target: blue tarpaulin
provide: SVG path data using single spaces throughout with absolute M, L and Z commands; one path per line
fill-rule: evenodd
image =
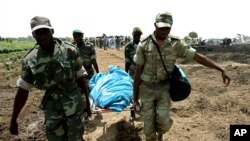
M 93 76 L 90 80 L 89 83 L 90 91 L 91 89 L 90 95 L 95 105 L 101 108 L 110 109 L 108 110 L 119 112 L 123 111 L 132 101 L 133 85 L 133 80 L 123 69 L 118 67 L 114 65 L 110 65 L 107 73 L 98 73 Z

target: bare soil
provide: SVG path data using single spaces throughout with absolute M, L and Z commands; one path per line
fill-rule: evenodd
M 250 65 L 250 46 L 233 46 L 228 48 L 217 47 L 203 48 L 197 47 L 198 51 L 213 59 L 227 69 L 232 79 L 231 83 L 229 87 L 225 87 L 222 81 L 221 75 L 219 72 L 200 65 L 194 62 L 190 63 L 180 61 L 181 65 L 190 81 L 192 85 L 192 92 L 189 98 L 181 102 L 172 103 L 171 113 L 174 123 L 169 132 L 164 135 L 166 141 L 229 141 L 229 128 L 231 124 L 250 124 Z M 13 106 L 14 98 L 16 92 L 15 83 L 20 72 L 20 62 L 13 65 L 11 69 L 7 69 L 1 59 L 0 70 L 1 74 L 0 81 L 0 141 L 42 141 L 47 140 L 44 131 L 44 119 L 43 112 L 38 108 L 42 95 L 41 91 L 34 89 L 31 92 L 28 100 L 18 119 L 19 127 L 19 136 L 10 135 L 8 129 Z M 85 130 L 84 137 L 85 141 L 140 141 L 145 140 L 142 129 L 143 123 L 139 120 L 135 120 L 134 125 L 129 121 L 130 111 L 126 109 L 124 112 L 102 112 L 91 117 Z M 96 47 L 97 55 L 97 60 L 99 65 L 100 71 L 107 71 L 109 64 L 117 65 L 124 68 L 124 50 L 122 49 L 119 51 L 113 49 L 103 50 Z M 8 56 L 12 56 L 11 52 Z

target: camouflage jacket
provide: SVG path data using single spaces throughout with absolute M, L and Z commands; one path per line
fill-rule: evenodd
M 83 106 L 83 100 L 84 100 L 83 96 L 77 88 L 78 87 L 75 81 L 79 77 L 83 76 L 84 70 L 82 63 L 77 50 L 73 45 L 64 42 L 58 39 L 54 39 L 55 45 L 54 51 L 53 55 L 50 55 L 38 45 L 35 45 L 33 49 L 27 54 L 22 61 L 22 68 L 21 77 L 17 81 L 17 86 L 22 88 L 28 90 L 33 87 L 46 90 L 44 97 L 42 101 L 42 108 L 45 109 L 45 114 L 46 118 L 52 117 L 55 118 L 61 118 L 62 116 L 60 111 L 64 110 L 65 115 L 68 116 L 77 113 L 82 112 L 83 107 L 81 109 L 78 105 Z M 82 96 L 82 100 L 78 99 Z
M 79 49 L 80 58 L 82 59 L 82 63 L 87 72 L 90 77 L 92 77 L 94 73 L 94 70 L 92 64 L 92 60 L 95 59 L 96 59 L 96 54 L 95 49 L 92 43 L 88 42 L 84 42 L 83 46 L 77 49 Z
M 26 55 L 22 61 L 22 69 L 21 78 L 26 82 L 32 85 L 37 88 L 42 89 L 48 89 L 52 86 L 56 85 L 59 83 L 64 83 L 73 82 L 76 80 L 77 76 L 77 71 L 82 71 L 82 67 L 81 63 L 82 63 L 76 48 L 72 45 L 61 41 L 62 40 L 56 39 L 55 40 L 55 45 L 54 52 L 52 56 L 50 55 L 38 45 L 35 45 L 33 49 L 27 54 Z
M 143 65 L 144 67 L 141 77 L 141 80 L 149 82 L 157 82 L 167 80 L 168 76 L 164 68 L 159 54 L 155 45 L 153 41 L 157 43 L 156 39 L 154 35 L 155 34 L 151 34 L 140 43 L 137 48 L 136 53 L 134 57 L 134 60 L 136 64 Z M 188 46 L 185 42 L 181 40 L 177 37 L 170 35 L 164 40 L 164 44 L 160 46 L 160 50 L 166 67 L 169 72 L 172 72 L 177 59 L 179 58 L 183 58 L 187 60 L 192 60 L 195 54 L 196 50 Z
M 125 55 L 125 62 L 130 64 L 129 71 L 130 76 L 134 77 L 133 76 L 135 71 L 135 67 L 136 65 L 134 61 L 133 62 L 133 58 L 136 52 L 137 45 L 132 42 L 131 42 L 125 46 L 125 52 L 124 57 Z

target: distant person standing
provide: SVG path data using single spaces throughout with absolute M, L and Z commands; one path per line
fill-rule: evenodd
M 116 50 L 120 50 L 121 44 L 121 37 L 117 35 L 115 37 L 115 48 Z
M 83 75 L 85 71 L 76 47 L 63 41 L 53 37 L 54 30 L 52 27 L 49 18 L 37 16 L 31 19 L 31 28 L 33 37 L 36 39 L 37 43 L 32 50 L 29 51 L 22 60 L 21 76 L 16 82 L 18 89 L 15 98 L 12 116 L 9 130 L 11 134 L 18 135 L 18 125 L 17 120 L 18 116 L 26 102 L 29 94 L 29 90 L 34 87 L 45 91 L 40 107 L 45 112 L 46 133 L 48 141 L 83 141 L 82 135 L 83 137 L 84 126 L 82 122 L 84 110 L 88 107 L 88 112 L 90 113 L 89 102 L 86 103 L 86 98 L 88 95 L 87 87 Z
M 96 73 L 99 73 L 99 70 L 98 65 L 96 59 L 96 52 L 94 47 L 92 43 L 88 42 L 84 42 L 83 39 L 84 34 L 81 30 L 77 29 L 75 30 L 73 30 L 73 34 L 74 42 L 78 49 L 79 49 L 79 53 L 82 60 L 83 65 L 86 70 L 88 74 L 85 78 L 87 82 L 87 84 L 94 74 L 94 69 Z
M 104 36 L 104 50 L 107 50 L 109 44 L 109 40 L 107 36 Z
M 134 78 L 134 74 L 136 65 L 134 61 L 133 62 L 133 58 L 135 54 L 138 43 L 139 44 L 142 33 L 141 29 L 139 27 L 135 27 L 133 30 L 132 34 L 133 38 L 133 41 L 129 43 L 125 46 L 125 50 L 124 54 L 125 58 L 125 71 L 133 78 Z

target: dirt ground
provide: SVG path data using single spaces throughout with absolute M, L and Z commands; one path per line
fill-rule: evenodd
M 213 59 L 227 69 L 229 74 L 233 78 L 230 87 L 225 87 L 222 81 L 221 74 L 213 69 L 209 69 L 194 62 L 190 63 L 179 61 L 192 85 L 192 92 L 189 98 L 181 102 L 172 103 L 171 114 L 174 123 L 169 132 L 164 135 L 167 141 L 229 141 L 229 128 L 231 124 L 250 124 L 250 95 L 250 47 L 242 46 L 233 46 L 228 48 L 217 47 L 205 48 L 197 48 L 200 52 Z M 20 71 L 20 63 L 8 70 L 4 67 L 3 62 L 0 62 L 0 70 L 1 74 L 0 81 L 0 141 L 42 141 L 46 139 L 44 131 L 44 120 L 43 113 L 38 107 L 40 100 L 42 96 L 42 92 L 33 88 L 28 100 L 18 119 L 19 127 L 19 136 L 10 135 L 8 131 L 10 118 L 16 91 L 15 84 Z M 103 112 L 98 114 L 94 114 L 89 121 L 85 131 L 84 138 L 87 141 L 140 141 L 145 140 L 142 129 L 143 123 L 139 120 L 135 121 L 133 127 L 129 120 L 129 109 L 122 112 Z M 112 64 L 124 68 L 124 50 L 122 49 L 119 51 L 112 49 L 105 51 L 96 47 L 97 55 L 97 60 L 99 65 L 100 71 L 107 71 L 108 66 Z M 11 52 L 8 56 L 12 56 Z

